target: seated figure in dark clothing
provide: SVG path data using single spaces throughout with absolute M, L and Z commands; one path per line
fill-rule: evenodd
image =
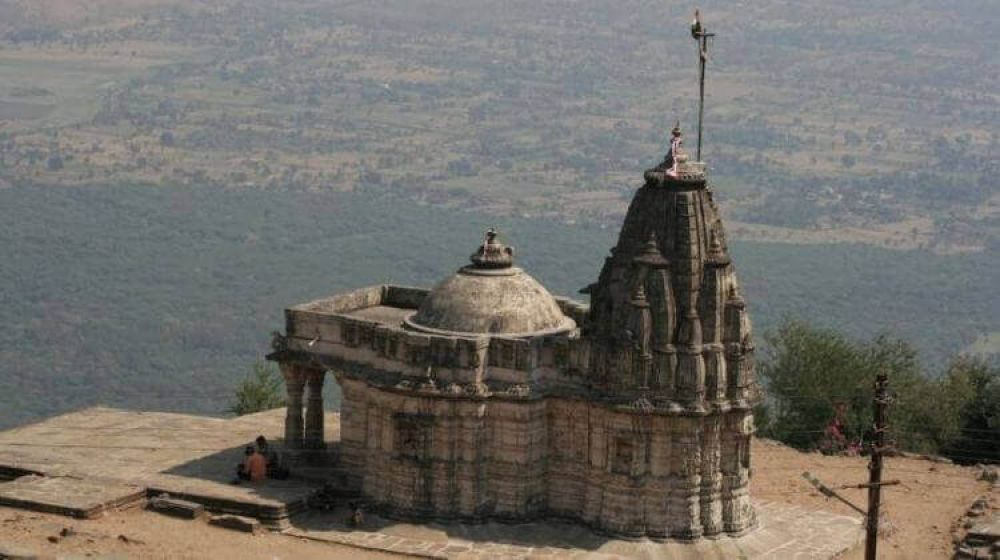
M 277 452 L 270 448 L 269 443 L 263 435 L 259 435 L 255 440 L 258 453 L 265 457 L 267 462 L 267 477 L 275 479 L 287 479 L 290 473 L 288 469 L 282 464 L 280 456 Z

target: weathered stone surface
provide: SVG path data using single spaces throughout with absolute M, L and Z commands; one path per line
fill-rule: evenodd
M 324 485 L 320 480 L 269 480 L 256 484 L 231 484 L 236 464 L 242 460 L 244 447 L 260 434 L 272 441 L 280 441 L 286 411 L 276 410 L 229 419 L 169 413 L 129 411 L 96 407 L 55 417 L 0 433 L 0 465 L 41 473 L 48 477 L 72 480 L 90 480 L 97 476 L 106 477 L 102 484 L 112 481 L 145 489 L 148 495 L 168 494 L 174 497 L 203 504 L 208 510 L 256 517 L 270 527 L 281 528 L 291 514 L 305 508 L 306 499 Z M 339 416 L 331 411 L 325 419 L 326 439 L 338 439 Z
M 979 544 L 989 545 L 994 543 L 1000 541 L 1000 514 L 994 514 L 992 519 L 988 522 L 975 525 L 969 530 L 966 537 L 967 541 Z
M 28 548 L 0 543 L 0 560 L 38 560 L 40 557 L 38 553 Z
M 576 327 L 575 322 L 564 314 L 556 301 L 544 287 L 521 269 L 512 265 L 512 252 L 497 241 L 494 233 L 472 257 L 473 264 L 463 267 L 455 274 L 438 284 L 426 297 L 417 311 L 407 322 L 412 328 L 433 332 L 470 335 L 483 334 L 502 334 L 510 336 L 525 336 L 568 331 Z
M 264 528 L 258 520 L 253 518 L 235 515 L 220 515 L 216 516 L 212 516 L 209 521 L 210 524 L 219 527 L 254 534 L 263 532 Z
M 149 509 L 153 510 L 166 515 L 188 519 L 196 519 L 201 517 L 206 513 L 203 505 L 195 502 L 180 499 L 167 496 L 157 496 L 150 499 L 148 505 Z
M 982 470 L 978 476 L 979 480 L 989 482 L 995 485 L 1000 481 L 1000 469 L 996 466 L 988 465 L 980 467 Z
M 64 515 L 81 518 L 92 518 L 111 508 L 126 507 L 139 503 L 145 496 L 145 489 L 137 486 L 108 481 L 59 476 L 53 477 L 30 475 L 12 481 L 0 484 L 0 505 Z
M 389 520 L 373 517 L 370 521 L 378 530 L 356 530 L 332 521 L 345 517 L 346 510 L 327 514 L 311 513 L 302 517 L 288 533 L 300 537 L 343 544 L 393 553 L 417 553 L 422 557 L 456 559 L 532 558 L 605 560 L 628 558 L 653 558 L 663 560 L 700 560 L 708 558 L 737 558 L 767 560 L 790 560 L 804 558 L 819 560 L 841 557 L 845 552 L 856 549 L 862 538 L 859 520 L 826 512 L 805 511 L 800 508 L 778 503 L 765 502 L 756 504 L 760 515 L 760 527 L 748 535 L 737 538 L 724 536 L 690 542 L 662 541 L 643 538 L 624 540 L 594 533 L 581 526 L 559 521 L 540 520 L 522 524 L 488 523 L 473 525 L 448 525 L 392 524 Z

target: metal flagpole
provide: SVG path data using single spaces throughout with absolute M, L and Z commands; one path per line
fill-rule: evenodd
M 716 35 L 713 33 L 708 33 L 706 28 L 702 23 L 700 19 L 700 11 L 696 9 L 694 22 L 692 24 L 691 29 L 692 37 L 698 41 L 700 70 L 699 87 L 699 106 L 697 131 L 698 135 L 697 140 L 697 160 L 701 162 L 703 117 L 704 111 L 705 75 L 705 71 L 707 59 L 708 39 Z

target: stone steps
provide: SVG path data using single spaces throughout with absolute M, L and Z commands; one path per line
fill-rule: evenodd
M 162 514 L 185 519 L 197 519 L 203 517 L 206 513 L 204 506 L 200 503 L 174 498 L 164 495 L 154 497 L 149 500 L 148 508 Z
M 956 549 L 955 558 L 966 559 L 994 559 L 1000 556 L 1000 513 L 993 513 L 992 519 L 983 522 L 975 525 L 969 529 L 963 541 Z

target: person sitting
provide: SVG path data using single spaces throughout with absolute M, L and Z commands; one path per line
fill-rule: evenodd
M 347 518 L 346 522 L 348 526 L 359 528 L 364 525 L 364 515 L 360 503 L 352 501 L 348 503 L 348 507 L 351 511 L 351 515 Z
M 267 462 L 268 472 L 269 476 L 271 470 L 276 467 L 278 461 L 276 452 L 271 449 L 267 440 L 263 435 L 259 435 L 255 441 L 257 452 L 263 456 L 264 456 Z
M 237 480 L 233 481 L 237 483 L 241 480 L 253 482 L 259 482 L 265 480 L 267 469 L 267 459 L 255 449 L 253 445 L 245 447 L 245 457 L 243 462 L 237 466 Z
M 267 469 L 267 477 L 275 479 L 287 479 L 290 473 L 288 469 L 281 462 L 279 454 L 269 446 L 267 439 L 263 435 L 259 435 L 255 440 L 258 452 L 266 459 Z

